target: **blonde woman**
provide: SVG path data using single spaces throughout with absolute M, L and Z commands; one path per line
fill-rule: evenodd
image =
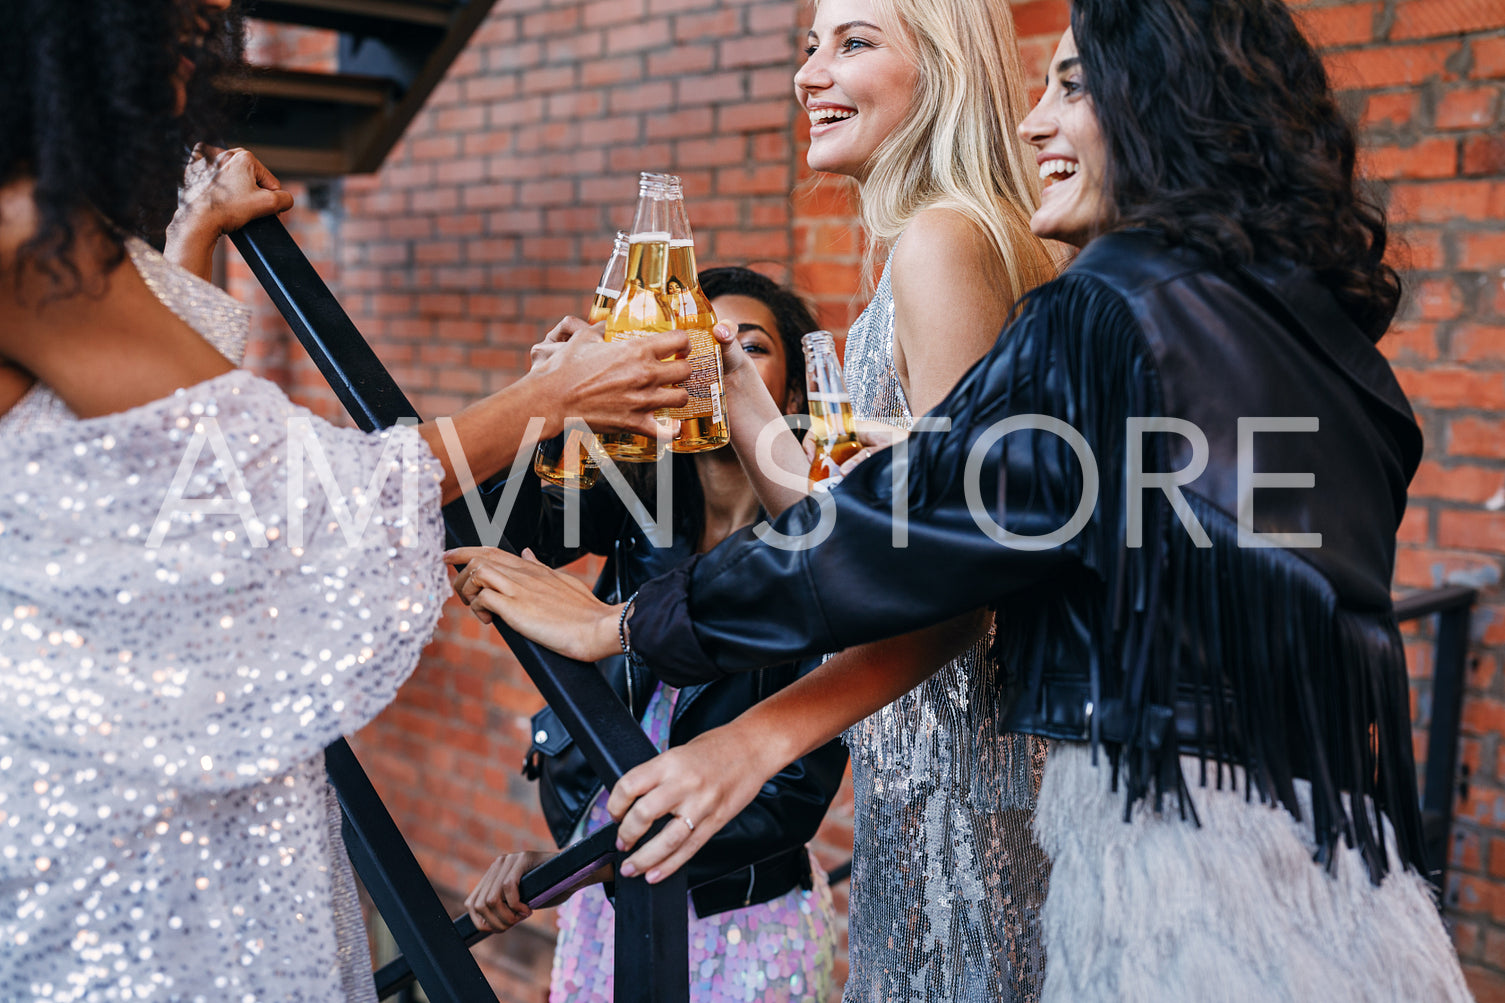
M 1037 168 L 1014 133 L 1028 109 L 1008 0 L 820 0 L 807 40 L 805 63 L 795 76 L 796 96 L 812 121 L 808 162 L 812 169 L 856 180 L 871 265 L 886 251 L 887 258 L 873 298 L 851 329 L 845 351 L 847 379 L 858 416 L 903 428 L 939 403 L 963 374 L 993 345 L 1016 298 L 1054 275 L 1051 259 L 1028 225 L 1038 199 Z M 894 1001 L 1035 1000 L 1044 968 L 1038 925 L 1048 866 L 1031 833 L 1031 817 L 1045 750 L 1042 740 L 998 733 L 1004 694 L 989 652 L 990 616 L 982 610 L 926 633 L 845 651 L 834 658 L 911 664 L 929 670 L 956 655 L 926 682 L 848 730 L 856 800 L 849 936 L 850 975 L 844 999 Z M 804 496 L 805 453 L 790 433 L 774 434 L 783 416 L 734 342 L 723 349 L 733 441 L 768 513 L 774 516 Z M 468 603 L 502 576 L 500 557 L 477 559 L 461 595 Z M 865 583 L 832 581 L 830 587 L 861 589 Z M 771 446 L 773 465 L 759 461 Z

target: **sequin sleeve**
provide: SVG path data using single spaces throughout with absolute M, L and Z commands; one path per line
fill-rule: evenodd
M 238 370 L 135 410 L 15 437 L 0 449 L 0 757 L 23 751 L 62 769 L 111 768 L 146 784 L 210 790 L 236 788 L 276 774 L 372 719 L 410 674 L 435 623 L 445 588 L 437 462 L 415 430 L 401 428 L 375 435 L 334 427 L 293 405 L 274 385 Z

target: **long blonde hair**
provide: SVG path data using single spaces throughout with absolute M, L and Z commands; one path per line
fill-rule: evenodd
M 919 79 L 910 116 L 880 144 L 860 191 L 860 219 L 868 235 L 864 275 L 872 275 L 878 259 L 920 211 L 936 206 L 954 209 L 975 223 L 988 237 L 1020 295 L 1054 275 L 1055 267 L 1044 245 L 1028 228 L 1040 198 L 1038 171 L 1017 137 L 1017 125 L 1028 112 L 1028 94 L 1021 67 L 1009 0 L 871 0 L 883 24 L 895 26 L 895 44 L 918 65 Z

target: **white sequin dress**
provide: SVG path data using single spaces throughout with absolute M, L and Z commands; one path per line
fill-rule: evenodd
M 998 734 L 1003 700 L 985 639 L 913 690 L 856 725 L 844 736 L 851 753 L 854 794 L 854 852 L 849 903 L 849 974 L 844 1003 L 984 1003 L 1038 1000 L 1045 969 L 1039 925 L 1050 865 L 1032 835 L 1031 821 L 1045 756 L 1045 741 L 1027 736 Z M 894 365 L 893 301 L 887 264 L 873 299 L 850 329 L 845 348 L 844 369 L 856 416 L 908 427 L 913 419 Z
M 183 1001 L 290 1003 L 373 999 L 369 956 L 321 750 L 376 716 L 414 667 L 444 598 L 437 461 L 411 428 L 376 436 L 332 427 L 294 405 L 273 385 L 239 369 L 127 412 L 79 421 L 47 387 L 34 387 L 0 424 L 0 1000 Z M 234 361 L 243 350 L 248 314 L 233 300 L 132 240 L 130 261 L 164 302 Z

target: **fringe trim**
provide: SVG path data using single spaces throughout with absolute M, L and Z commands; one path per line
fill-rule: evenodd
M 1045 672 L 1061 673 L 1051 622 L 1090 636 L 1091 746 L 1110 755 L 1115 783 L 1125 786 L 1125 820 L 1143 800 L 1160 812 L 1166 794 L 1175 794 L 1181 816 L 1197 820 L 1179 763 L 1174 714 L 1178 705 L 1196 710 L 1194 751 L 1200 762 L 1198 784 L 1219 789 L 1233 781 L 1224 764 L 1236 764 L 1251 777 L 1244 796 L 1282 805 L 1299 820 L 1305 815 L 1294 791 L 1297 777 L 1311 781 L 1311 820 L 1319 862 L 1331 866 L 1337 841 L 1360 847 L 1372 881 L 1378 883 L 1392 866 L 1374 811 L 1394 821 L 1401 860 L 1420 871 L 1423 857 L 1402 643 L 1391 615 L 1340 611 L 1334 590 L 1321 574 L 1290 550 L 1238 548 L 1236 521 L 1204 499 L 1184 492 L 1214 546 L 1198 549 L 1161 491 L 1145 491 L 1143 548 L 1125 545 L 1125 417 L 1165 414 L 1154 358 L 1123 298 L 1097 279 L 1069 274 L 1031 294 L 994 370 L 1008 375 L 1002 395 L 996 397 L 997 380 L 974 380 L 956 412 L 983 424 L 995 414 L 1047 413 L 1068 423 L 1086 438 L 1099 462 L 1100 490 L 1096 515 L 1070 546 L 1090 574 L 1086 583 L 1065 583 L 1064 598 L 1040 600 L 1044 615 L 1022 615 L 1019 607 L 1000 607 L 994 653 L 1006 675 L 1023 677 L 1026 692 L 1037 689 Z M 1066 472 L 1060 477 L 1042 476 L 1008 491 L 1008 510 L 1059 513 L 1062 525 L 1081 497 L 1081 472 L 1068 444 L 1054 436 L 1007 436 L 1002 447 L 1034 450 L 1028 468 Z M 1144 469 L 1167 470 L 1167 436 L 1145 436 Z M 1113 741 L 1102 733 L 1112 708 Z

